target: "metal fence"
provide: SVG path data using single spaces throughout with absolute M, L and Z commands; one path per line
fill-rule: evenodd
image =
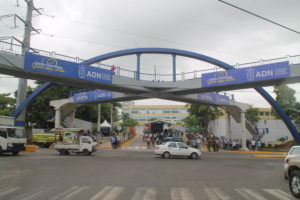
M 286 61 L 289 61 L 290 64 L 300 64 L 300 55 L 296 55 L 294 56 L 289 56 L 278 58 L 247 63 L 233 65 L 233 67 L 238 68 L 250 67 Z M 201 78 L 202 74 L 203 73 L 219 71 L 224 70 L 216 67 L 217 68 L 200 70 L 195 70 L 191 72 L 183 72 L 176 75 L 176 81 L 180 81 L 196 79 Z M 79 63 L 85 61 L 77 57 L 73 57 L 56 53 L 57 52 L 52 52 L 36 49 L 30 49 L 31 53 L 32 53 L 44 56 L 51 57 L 72 62 Z M 140 80 L 148 81 L 171 82 L 173 81 L 173 74 L 162 74 L 158 73 L 156 74 L 144 73 L 140 73 Z M 0 51 L 8 52 L 9 53 L 18 55 L 22 54 L 22 46 L 3 41 L 0 41 Z M 136 79 L 136 71 L 125 69 L 120 67 L 116 67 L 115 75 L 129 78 Z M 99 67 L 110 70 L 112 66 L 100 62 L 90 65 L 95 67 Z

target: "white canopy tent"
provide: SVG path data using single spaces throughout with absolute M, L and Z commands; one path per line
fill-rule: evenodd
M 101 125 L 100 123 L 100 128 L 111 128 L 111 125 L 105 120 Z

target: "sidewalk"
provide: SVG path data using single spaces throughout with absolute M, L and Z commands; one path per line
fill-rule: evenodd
M 99 149 L 112 149 L 111 142 L 111 141 L 110 137 L 108 137 L 104 138 L 102 141 L 101 139 L 101 144 L 100 144 L 96 147 Z M 140 134 L 136 134 L 134 137 L 124 142 L 120 145 L 120 147 L 124 147 L 132 143 L 137 137 L 141 136 Z
M 219 152 L 237 153 L 246 154 L 255 154 L 250 156 L 252 157 L 261 158 L 284 158 L 285 156 L 284 154 L 288 152 L 278 152 L 262 151 L 247 151 L 235 150 L 237 151 L 231 150 L 226 150 L 220 149 Z M 208 152 L 208 149 L 204 147 L 205 148 L 201 148 L 201 151 L 206 152 Z M 214 152 L 212 151 L 211 151 L 212 153 Z M 254 155 L 257 154 L 259 155 Z

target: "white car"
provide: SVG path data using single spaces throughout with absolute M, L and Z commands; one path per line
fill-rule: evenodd
M 165 142 L 165 143 L 158 145 L 155 146 L 154 154 L 160 155 L 164 158 L 169 158 L 172 156 L 188 157 L 194 159 L 195 159 L 201 156 L 202 154 L 202 152 L 198 149 L 192 148 L 181 142 Z
M 287 175 L 288 173 L 286 172 L 288 168 L 288 163 L 290 158 L 298 156 L 300 156 L 300 146 L 295 146 L 291 147 L 291 148 L 287 154 L 285 154 L 286 156 L 284 160 L 284 170 L 286 180 L 288 178 Z

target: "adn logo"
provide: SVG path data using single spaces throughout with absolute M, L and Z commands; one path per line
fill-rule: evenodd
M 253 68 L 249 68 L 248 70 L 247 68 L 247 80 L 249 81 L 253 81 L 255 77 L 254 70 Z
M 86 67 L 83 65 L 82 64 L 79 68 L 78 74 L 79 72 L 78 76 L 79 74 L 79 78 L 84 79 L 85 79 L 86 75 Z

